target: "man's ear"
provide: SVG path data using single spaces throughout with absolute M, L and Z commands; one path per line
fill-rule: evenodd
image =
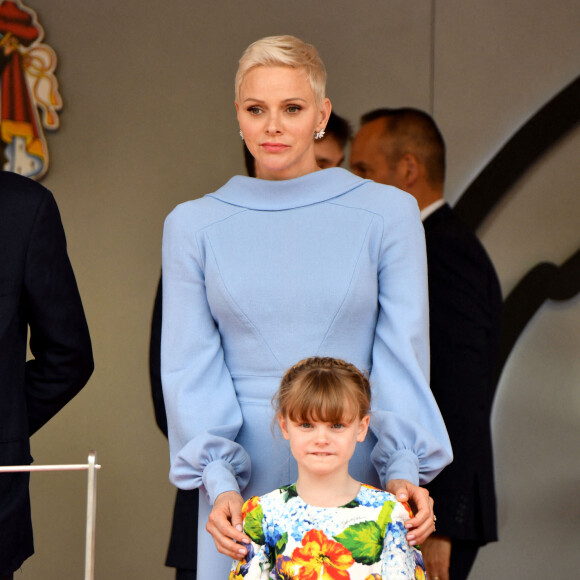
M 285 439 L 288 440 L 289 436 L 287 426 L 287 419 L 281 415 L 278 415 L 277 419 L 279 424 L 280 429 Z
M 421 165 L 414 154 L 406 152 L 400 160 L 397 168 L 401 179 L 405 187 L 402 189 L 409 191 L 417 182 L 421 173 Z

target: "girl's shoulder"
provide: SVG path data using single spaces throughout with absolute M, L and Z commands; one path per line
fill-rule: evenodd
M 254 496 L 248 499 L 244 504 L 243 510 L 246 512 L 252 511 L 258 507 L 267 506 L 273 504 L 278 504 L 287 503 L 293 498 L 298 497 L 295 486 L 295 484 L 290 484 L 276 489 L 261 496 Z
M 367 484 L 362 484 L 356 500 L 359 505 L 367 507 L 382 508 L 387 504 L 390 506 L 393 519 L 398 519 L 405 521 L 414 516 L 408 503 L 399 501 L 394 494 Z
M 389 492 L 373 486 L 368 484 L 361 484 L 360 490 L 358 495 L 361 497 L 375 498 L 378 501 L 388 501 L 397 502 L 396 496 Z

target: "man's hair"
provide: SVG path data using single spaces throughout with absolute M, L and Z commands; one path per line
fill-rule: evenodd
M 445 179 L 446 163 L 445 143 L 442 135 L 432 117 L 422 110 L 411 108 L 400 108 L 396 109 L 382 108 L 367 113 L 361 117 L 361 126 L 378 119 L 385 119 L 384 137 L 388 140 L 389 145 L 385 152 L 390 163 L 394 165 L 407 153 L 412 153 L 426 169 L 428 179 L 431 185 L 436 186 L 443 185 Z
M 325 97 L 327 73 L 324 64 L 315 47 L 293 36 L 274 36 L 263 38 L 253 43 L 245 50 L 240 59 L 235 79 L 235 98 L 238 103 L 240 99 L 240 88 L 247 73 L 254 68 L 260 66 L 272 67 L 279 66 L 285 66 L 304 71 L 314 94 L 317 106 L 321 105 Z
M 345 148 L 348 142 L 352 140 L 352 128 L 349 122 L 332 111 L 325 129 L 325 137 L 322 138 L 323 141 L 327 136 L 333 137 L 338 143 L 341 149 Z

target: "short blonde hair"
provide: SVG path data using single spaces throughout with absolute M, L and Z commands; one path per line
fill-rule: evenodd
M 370 414 L 371 390 L 368 377 L 355 366 L 342 360 L 328 357 L 311 357 L 301 361 L 289 369 L 282 379 L 280 387 L 273 400 L 276 416 L 286 417 L 293 421 L 321 421 L 335 423 L 360 419 Z
M 254 68 L 260 66 L 284 66 L 304 70 L 315 97 L 317 105 L 321 105 L 326 95 L 326 82 L 327 76 L 325 67 L 315 47 L 293 36 L 285 35 L 281 36 L 272 36 L 263 38 L 253 43 L 245 50 L 240 59 L 235 79 L 235 99 L 239 102 L 241 85 L 247 73 Z

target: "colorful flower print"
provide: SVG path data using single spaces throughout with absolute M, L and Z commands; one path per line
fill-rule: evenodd
M 246 558 L 235 562 L 230 580 L 358 580 L 378 580 L 389 578 L 400 580 L 426 580 L 422 555 L 418 548 L 407 543 L 405 523 L 410 517 L 408 506 L 398 502 L 392 494 L 363 484 L 356 498 L 344 505 L 324 508 L 305 503 L 296 492 L 295 485 L 290 485 L 257 498 L 250 498 L 244 507 L 244 529 L 252 540 Z
M 244 519 L 248 513 L 254 510 L 254 509 L 260 505 L 259 498 L 258 496 L 253 496 L 245 502 L 242 508 L 242 515 Z
M 264 544 L 264 534 L 262 525 L 263 517 L 263 513 L 261 505 L 260 505 L 257 497 L 249 499 L 244 505 L 245 511 L 243 508 L 244 526 L 244 531 L 250 538 L 254 542 L 260 544 Z
M 295 576 L 293 572 L 294 568 L 294 565 L 291 558 L 287 556 L 280 556 L 276 559 L 275 570 L 275 580 L 293 580 Z
M 331 540 L 320 530 L 311 530 L 305 534 L 302 540 L 302 548 L 296 548 L 292 555 L 293 562 L 301 567 L 298 574 L 298 580 L 341 580 L 349 578 L 349 574 L 345 571 L 355 563 L 350 551 L 338 542 Z

